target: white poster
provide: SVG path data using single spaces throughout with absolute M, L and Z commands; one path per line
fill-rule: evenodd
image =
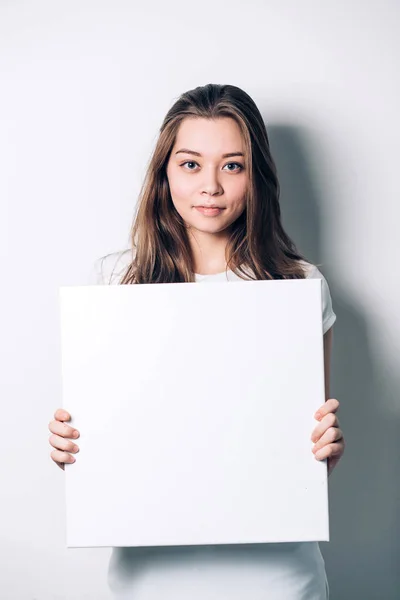
M 81 432 L 76 462 L 66 466 L 67 547 L 188 545 L 329 540 L 327 463 L 315 460 L 310 436 L 317 423 L 313 414 L 325 402 L 324 381 L 321 279 L 216 283 L 202 286 L 197 283 L 96 286 L 62 286 L 60 294 L 63 407 L 72 414 L 71 424 Z

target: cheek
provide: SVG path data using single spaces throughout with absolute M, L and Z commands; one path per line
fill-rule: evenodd
M 194 188 L 193 183 L 189 178 L 179 176 L 179 174 L 173 174 L 173 176 L 169 178 L 169 185 L 171 194 L 174 204 L 184 205 L 189 205 L 194 192 Z
M 189 205 L 189 199 L 191 196 L 191 191 L 189 186 L 183 182 L 181 183 L 175 183 L 174 187 L 171 190 L 172 197 L 175 202 L 181 205 Z
M 231 196 L 232 200 L 231 204 L 232 208 L 235 212 L 239 211 L 241 212 L 245 208 L 247 201 L 247 184 L 242 185 L 237 187 L 231 191 Z

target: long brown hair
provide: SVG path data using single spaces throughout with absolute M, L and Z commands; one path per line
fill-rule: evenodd
M 233 118 L 240 128 L 244 142 L 249 174 L 249 186 L 247 191 L 246 206 L 242 214 L 230 227 L 230 237 L 226 248 L 227 266 L 240 277 L 256 279 L 301 279 L 305 277 L 304 267 L 298 262 L 305 259 L 298 251 L 294 244 L 282 227 L 279 200 L 280 191 L 276 167 L 270 152 L 269 142 L 265 124 L 255 103 L 247 93 L 238 87 L 231 85 L 208 84 L 183 93 L 173 105 L 164 118 L 154 152 L 150 159 L 140 193 L 135 215 L 130 234 L 132 261 L 121 280 L 120 284 L 139 283 L 195 282 L 193 259 L 185 224 L 173 205 L 166 172 L 168 162 L 180 125 L 185 118 L 198 118 L 215 119 L 225 117 Z

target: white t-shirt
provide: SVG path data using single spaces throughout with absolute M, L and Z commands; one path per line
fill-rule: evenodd
M 108 582 L 116 600 L 329 600 L 329 591 L 324 562 L 318 542 L 187 546 L 138 548 L 134 547 L 113 548 L 108 573 Z M 132 258 L 130 249 L 113 253 L 96 261 L 90 277 L 90 283 L 117 285 Z M 327 282 L 323 275 L 315 265 L 304 263 L 307 267 L 307 278 L 320 278 L 322 282 L 322 313 L 324 334 L 332 326 L 336 319 Z M 196 274 L 196 282 L 205 283 L 224 281 L 245 281 L 229 270 L 222 273 L 207 275 Z

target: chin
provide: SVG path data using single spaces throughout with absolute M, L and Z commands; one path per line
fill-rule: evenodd
M 212 223 L 206 224 L 192 223 L 188 223 L 188 227 L 191 229 L 194 229 L 200 232 L 207 233 L 214 233 L 216 234 L 221 232 L 225 230 L 229 227 L 229 224 L 222 224 Z

